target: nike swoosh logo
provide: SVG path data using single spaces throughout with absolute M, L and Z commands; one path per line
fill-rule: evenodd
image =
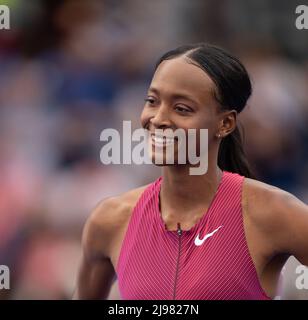
M 222 225 L 216 229 L 212 232 L 205 235 L 203 239 L 200 239 L 199 237 L 199 233 L 195 239 L 195 245 L 197 246 L 201 246 L 204 242 L 204 241 L 210 237 L 215 233 L 221 228 L 224 226 Z

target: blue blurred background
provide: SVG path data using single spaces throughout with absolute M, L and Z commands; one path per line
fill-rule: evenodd
M 185 43 L 206 41 L 223 46 L 235 54 L 244 62 L 252 77 L 254 93 L 240 119 L 245 129 L 246 150 L 260 180 L 282 188 L 293 193 L 303 201 L 308 203 L 308 136 L 308 30 L 297 30 L 295 26 L 295 7 L 305 1 L 246 0 L 158 0 L 154 1 L 128 0 L 117 1 L 109 0 L 67 0 L 63 1 L 47 0 L 9 0 L 0 2 L 11 8 L 11 30 L 0 30 L 0 264 L 9 265 L 11 272 L 11 290 L 0 290 L 0 299 L 71 299 L 81 252 L 80 241 L 83 224 L 98 200 L 150 182 L 161 172 L 153 166 L 105 166 L 100 161 L 99 155 L 102 144 L 99 140 L 100 132 L 106 128 L 122 128 L 122 120 L 132 120 L 135 128 L 139 127 L 139 116 L 156 59 L 167 50 Z M 281 278 L 279 298 L 308 299 L 307 291 L 296 290 L 295 284 L 297 260 L 290 259 Z M 110 298 L 118 299 L 116 282 L 110 293 Z

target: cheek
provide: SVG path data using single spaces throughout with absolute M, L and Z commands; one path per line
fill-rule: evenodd
M 191 128 L 202 129 L 206 129 L 211 130 L 213 126 L 213 120 L 214 120 L 212 116 L 207 114 L 198 114 L 190 121 L 188 121 L 186 122 L 189 127 Z
M 202 114 L 204 115 L 200 115 L 196 120 L 194 124 L 194 128 L 201 129 L 207 129 L 208 131 L 208 136 L 209 140 L 212 140 L 213 136 L 215 136 L 217 132 L 218 124 L 218 120 L 216 116 L 212 114 Z
M 149 121 L 150 117 L 150 113 L 145 109 L 147 108 L 143 108 L 143 109 L 140 116 L 140 121 L 143 128 L 146 126 Z

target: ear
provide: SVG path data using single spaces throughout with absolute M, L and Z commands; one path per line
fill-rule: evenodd
M 237 111 L 235 110 L 229 110 L 221 113 L 220 118 L 218 130 L 217 135 L 218 136 L 221 138 L 223 138 L 230 134 L 236 128 L 237 122 Z

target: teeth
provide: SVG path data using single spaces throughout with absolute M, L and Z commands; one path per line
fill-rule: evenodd
M 163 137 L 152 135 L 152 141 L 153 141 L 155 145 L 159 145 L 163 146 L 164 145 L 168 145 L 173 144 L 175 139 L 174 138 L 164 137 Z

